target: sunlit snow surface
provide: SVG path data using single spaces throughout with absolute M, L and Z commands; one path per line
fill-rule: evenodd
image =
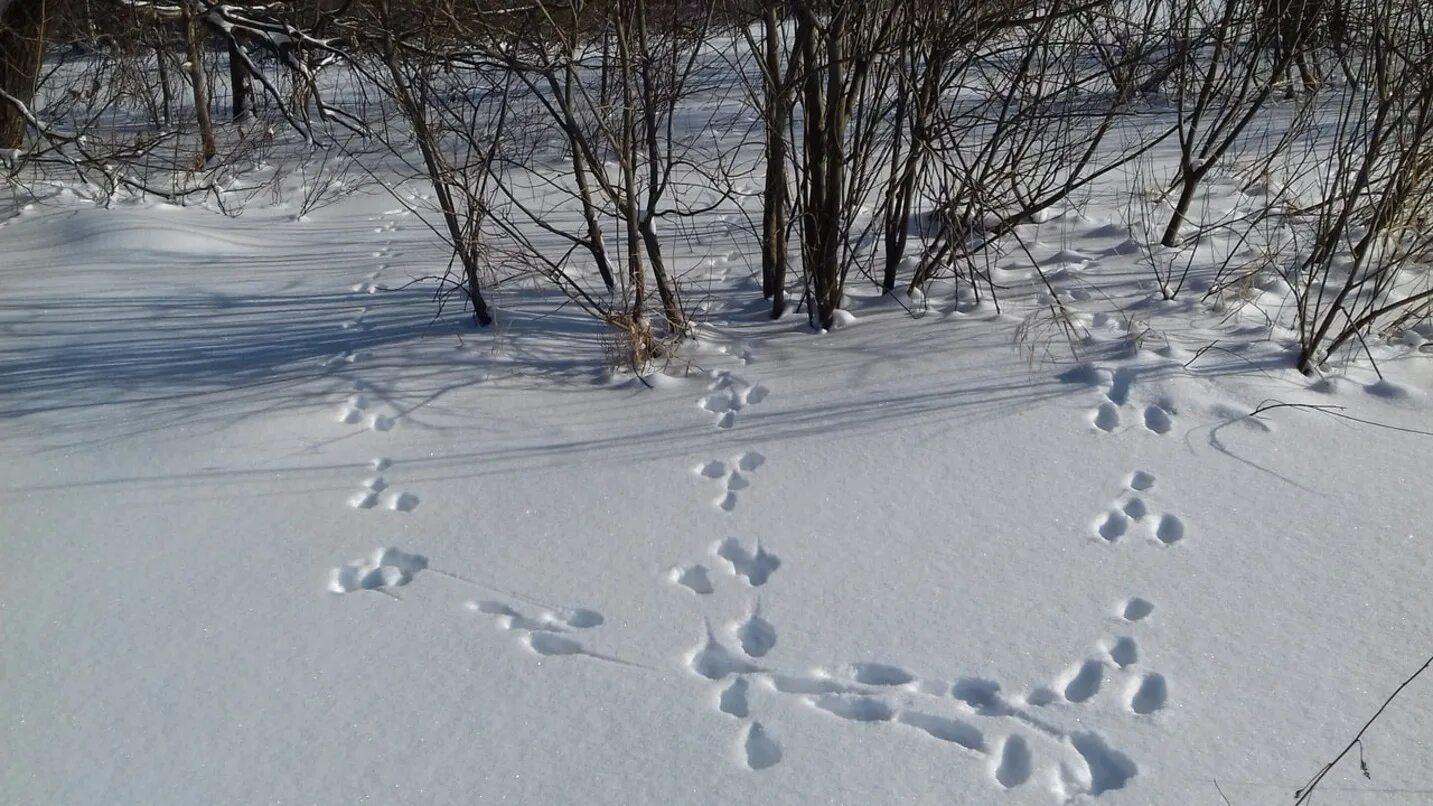
M 1288 332 L 1269 330 L 1259 312 L 1210 309 L 1198 273 L 1174 302 L 1158 302 L 1144 258 L 1149 240 L 1114 198 L 1093 194 L 1079 206 L 1019 232 L 1029 250 L 996 261 L 1001 304 L 940 283 L 921 298 L 882 299 L 856 279 L 838 331 L 813 334 L 802 312 L 769 322 L 754 273 L 760 255 L 737 209 L 713 212 L 697 237 L 672 238 L 672 259 L 701 315 L 700 335 L 647 384 L 607 370 L 603 331 L 553 293 L 496 288 L 497 325 L 474 331 L 454 300 L 438 316 L 431 280 L 447 263 L 430 230 L 385 194 L 358 194 L 298 222 L 289 208 L 254 204 L 241 217 L 142 202 L 103 210 L 68 196 L 33 205 L 0 226 L 0 545 L 7 563 L 0 595 L 0 800 L 9 803 L 804 803 L 1222 803 L 1281 803 L 1332 757 L 1433 646 L 1432 438 L 1398 429 L 1431 430 L 1433 358 L 1422 336 L 1370 346 L 1383 378 L 1366 362 L 1319 381 L 1292 372 Z M 1433 681 L 1420 681 L 1382 718 L 1363 744 L 1373 779 L 1346 763 L 1324 784 L 1328 803 L 1420 803 L 1432 789 Z M 1030 259 L 1045 270 L 1079 334 L 1073 347 L 1043 315 L 1051 300 Z M 1207 204 L 1238 204 L 1231 188 L 1213 188 Z

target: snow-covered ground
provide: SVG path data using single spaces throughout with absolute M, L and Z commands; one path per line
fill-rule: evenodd
M 290 210 L 252 205 L 242 218 L 150 203 L 103 209 L 64 197 L 26 210 L 0 227 L 0 547 L 6 562 L 0 585 L 0 801 L 17 804 L 518 803 L 1281 803 L 1336 754 L 1433 646 L 1432 438 L 1433 332 L 1372 348 L 1383 381 L 1367 362 L 1320 381 L 1294 373 L 1287 339 L 1252 308 L 1213 310 L 1194 291 L 1160 303 L 1118 206 L 1092 204 L 1021 232 L 1029 250 L 996 265 L 1003 307 L 937 286 L 915 316 L 854 283 L 845 328 L 813 335 L 803 315 L 765 319 L 750 235 L 721 226 L 676 248 L 689 300 L 703 306 L 701 335 L 649 386 L 609 372 L 598 326 L 536 291 L 498 290 L 495 327 L 473 331 L 455 304 L 435 319 L 431 284 L 408 284 L 445 262 L 429 232 L 386 195 L 357 195 L 296 222 Z M 1433 796 L 1433 679 L 1412 684 L 1364 737 L 1370 780 L 1348 759 L 1322 785 L 1318 803 L 1427 803 Z M 1034 258 L 1075 316 L 1077 350 L 1041 312 Z

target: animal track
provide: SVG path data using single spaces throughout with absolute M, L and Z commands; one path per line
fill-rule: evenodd
M 350 497 L 349 502 L 350 506 L 360 509 L 370 509 L 378 503 L 379 495 L 388 485 L 382 476 L 374 476 L 365 481 L 361 490 Z
M 1096 429 L 1110 434 L 1120 429 L 1123 421 L 1122 410 L 1133 405 L 1132 393 L 1136 377 L 1136 369 L 1123 367 L 1112 370 L 1103 367 L 1084 365 L 1059 375 L 1062 382 L 1083 384 L 1100 388 L 1104 398 L 1089 415 L 1089 420 Z M 1161 399 L 1145 406 L 1142 412 L 1141 423 L 1146 430 L 1161 435 L 1169 433 L 1173 427 L 1174 404 L 1166 399 Z
M 344 363 L 352 364 L 367 356 L 364 352 L 350 350 L 330 357 L 322 361 L 319 366 L 326 368 Z
M 986 749 L 983 733 L 977 728 L 959 720 L 919 712 L 903 711 L 896 716 L 898 722 L 918 729 L 939 740 L 954 743 L 978 753 L 984 753 Z
M 717 545 L 715 551 L 716 555 L 727 562 L 734 574 L 745 577 L 750 586 L 759 587 L 765 584 L 769 578 L 781 565 L 778 557 L 767 552 L 758 539 L 754 551 L 749 551 L 735 538 L 730 538 Z
M 501 628 L 512 631 L 560 631 L 566 626 L 554 616 L 547 614 L 537 617 L 529 617 L 512 607 L 502 602 L 487 600 L 467 603 L 464 605 L 470 610 L 493 616 Z
M 894 710 L 890 704 L 881 699 L 869 696 L 840 694 L 830 694 L 817 697 L 810 701 L 815 707 L 848 721 L 865 722 L 888 722 L 894 718 Z
M 1132 597 L 1123 603 L 1120 608 L 1120 615 L 1125 621 L 1132 622 L 1141 621 L 1151 615 L 1155 608 L 1154 604 L 1139 597 Z
M 1042 707 L 1053 704 L 1060 698 L 1051 688 L 1040 686 L 1030 691 L 1025 697 L 1026 704 L 1038 707 Z
M 534 652 L 543 656 L 558 656 L 587 654 L 580 643 L 572 639 L 545 631 L 531 631 L 524 636 L 524 643 Z
M 777 638 L 775 628 L 761 616 L 759 608 L 750 615 L 746 621 L 735 626 L 735 632 L 743 652 L 750 657 L 757 658 L 764 657 L 775 646 Z
M 1123 406 L 1129 403 L 1130 390 L 1133 385 L 1135 375 L 1134 371 L 1128 368 L 1120 368 L 1113 371 L 1110 375 L 1109 387 L 1106 394 L 1109 401 L 1119 406 Z
M 762 383 L 750 383 L 726 371 L 722 370 L 713 372 L 712 379 L 707 388 L 708 393 L 699 399 L 698 403 L 701 408 L 715 416 L 715 426 L 721 429 L 731 429 L 735 424 L 738 413 L 749 407 L 762 403 L 770 392 Z
M 1116 430 L 1121 425 L 1121 417 L 1117 405 L 1107 400 L 1096 409 L 1092 422 L 1099 430 L 1110 433 Z
M 1032 768 L 1032 754 L 1026 741 L 1019 734 L 1008 736 L 1004 742 L 993 772 L 994 777 L 1001 787 L 1009 789 L 1022 785 L 1030 779 Z
M 705 566 L 698 564 L 690 566 L 672 568 L 669 572 L 669 579 L 675 584 L 680 585 L 699 595 L 707 595 L 713 593 L 714 589 L 708 570 Z
M 1151 673 L 1143 676 L 1132 688 L 1129 695 L 1128 706 L 1135 714 L 1146 715 L 1151 714 L 1163 708 L 1167 700 L 1168 694 L 1168 686 L 1164 677 L 1156 673 Z
M 748 696 L 749 684 L 746 678 L 738 677 L 722 691 L 718 701 L 718 709 L 722 712 L 738 718 L 746 718 L 749 714 L 749 703 Z
M 1108 653 L 1112 661 L 1120 668 L 1125 668 L 1138 662 L 1139 656 L 1138 646 L 1134 639 L 1129 637 L 1120 637 L 1115 640 Z
M 600 612 L 586 608 L 544 608 L 535 616 L 523 612 L 513 605 L 496 599 L 464 602 L 468 610 L 490 616 L 504 630 L 518 633 L 521 641 L 530 651 L 542 657 L 581 656 L 627 666 L 641 666 L 622 659 L 590 651 L 567 632 L 571 630 L 588 630 L 602 625 L 606 620 Z M 375 550 L 370 557 L 342 565 L 332 570 L 328 590 L 339 594 L 371 589 L 397 599 L 393 589 L 409 584 L 421 571 L 435 574 L 470 586 L 498 590 L 475 580 L 432 567 L 425 556 L 392 548 Z M 510 596 L 532 603 L 527 597 L 508 592 Z
M 1086 661 L 1067 675 L 1067 679 L 1061 688 L 1064 698 L 1068 701 L 1074 703 L 1082 703 L 1094 697 L 1099 691 L 1103 682 L 1104 666 L 1099 660 L 1091 659 Z
M 1129 519 L 1123 512 L 1116 510 L 1107 513 L 1097 527 L 1098 535 L 1106 541 L 1113 542 L 1124 536 L 1128 529 Z
M 599 611 L 583 608 L 575 608 L 564 612 L 561 616 L 568 626 L 578 629 L 589 629 L 600 626 L 605 623 L 605 618 Z
M 1163 406 L 1158 404 L 1151 404 L 1144 410 L 1143 421 L 1144 427 L 1151 432 L 1162 435 L 1168 433 L 1173 427 L 1171 412 Z
M 809 695 L 851 693 L 858 691 L 853 687 L 842 683 L 838 681 L 823 677 L 808 677 L 780 674 L 770 674 L 767 679 L 772 689 L 783 694 L 794 695 Z
M 796 698 L 812 709 L 845 722 L 910 728 L 933 740 L 989 760 L 991 774 L 997 785 L 1008 789 L 1024 785 L 1034 776 L 1034 754 L 1024 733 L 1051 744 L 1061 760 L 1049 762 L 1056 785 L 1077 796 L 1121 788 L 1136 772 L 1132 762 L 1093 733 L 1073 733 L 1060 726 L 1058 712 L 1043 713 L 1028 709 L 1061 703 L 1076 706 L 1092 701 L 1105 689 L 1109 671 L 1126 669 L 1141 662 L 1139 647 L 1133 637 L 1121 636 L 1099 642 L 1102 654 L 1073 665 L 1053 689 L 1041 687 L 1014 701 L 1004 697 L 997 681 L 978 677 L 962 677 L 951 683 L 923 679 L 903 666 L 885 662 L 864 661 L 820 667 L 808 674 L 792 673 L 770 660 L 777 645 L 777 628 L 764 613 L 754 591 L 749 593 L 747 616 L 725 623 L 719 638 L 708 617 L 700 642 L 682 656 L 682 665 L 695 677 L 718 685 L 706 689 L 717 714 L 745 722 L 737 741 L 742 761 L 750 770 L 766 769 L 780 762 L 783 750 L 755 717 L 762 700 L 752 700 L 752 682 L 760 682 L 771 696 Z M 743 579 L 750 589 L 767 584 L 782 562 L 757 540 L 750 544 L 733 537 L 716 544 L 711 551 L 726 565 L 721 570 Z M 714 576 L 705 564 L 672 566 L 667 572 L 668 581 L 702 597 L 715 591 Z M 1019 732 L 1009 733 L 992 749 L 981 727 L 941 712 L 958 703 L 983 719 L 1013 722 Z M 748 453 L 728 461 L 712 460 L 694 469 L 698 475 L 715 481 L 753 470 L 765 459 Z M 530 634 L 546 633 L 554 637 L 529 637 L 530 648 L 552 656 L 582 652 L 574 638 L 559 629 L 529 629 Z M 1145 693 L 1134 687 L 1124 689 L 1123 712 L 1138 714 L 1160 699 L 1158 682 L 1150 682 Z M 1154 607 L 1140 598 L 1120 602 L 1116 611 L 1129 624 L 1147 617 Z M 1127 531 L 1130 523 L 1148 516 L 1128 499 L 1111 512 Z M 1132 478 L 1128 481 L 1146 490 L 1152 487 L 1152 479 Z M 1146 674 L 1143 679 L 1163 682 L 1163 678 Z
M 1170 545 L 1183 539 L 1185 535 L 1184 523 L 1177 516 L 1170 514 L 1161 515 L 1154 534 L 1158 540 L 1166 545 Z
M 362 306 L 356 316 L 352 320 L 345 322 L 340 325 L 341 329 L 348 330 L 354 328 L 368 330 L 371 326 L 365 321 L 370 309 L 366 306 Z
M 1138 521 L 1142 520 L 1148 513 L 1147 507 L 1141 498 L 1131 498 L 1123 505 L 1122 510 L 1131 520 Z
M 747 726 L 742 743 L 744 759 L 749 769 L 756 771 L 767 769 L 779 763 L 782 757 L 782 752 L 779 744 L 769 736 L 766 730 L 760 722 L 754 721 Z
M 859 683 L 875 686 L 902 686 L 915 681 L 915 676 L 905 670 L 895 666 L 877 663 L 856 663 L 848 667 L 849 677 Z
M 465 602 L 467 610 L 490 615 L 503 630 L 519 633 L 519 641 L 531 652 L 541 657 L 548 658 L 580 656 L 627 666 L 637 665 L 621 659 L 588 650 L 584 644 L 569 634 L 569 630 L 586 631 L 602 625 L 606 620 L 598 611 L 582 608 L 559 611 L 547 610 L 536 616 L 525 614 L 512 605 L 495 600 Z
M 337 417 L 340 422 L 346 424 L 355 424 L 363 420 L 365 410 L 369 404 L 367 397 L 359 392 L 348 398 L 347 402 L 340 410 Z
M 1169 545 L 1182 540 L 1186 534 L 1181 518 L 1166 512 L 1154 518 L 1149 504 L 1142 496 L 1128 495 L 1112 503 L 1109 510 L 1097 519 L 1092 526 L 1093 533 L 1106 542 L 1113 543 L 1118 541 L 1128 533 L 1133 523 L 1145 523 L 1151 535 L 1162 544 Z M 1144 471 L 1135 471 L 1127 478 L 1124 486 L 1128 492 L 1146 492 L 1152 490 L 1155 484 L 1155 476 Z
M 764 455 L 756 451 L 750 451 L 732 459 L 730 464 L 717 460 L 707 461 L 695 469 L 696 473 L 705 478 L 722 481 L 723 491 L 713 504 L 723 511 L 728 512 L 735 510 L 738 500 L 738 493 L 749 488 L 751 484 L 749 475 L 764 464 L 766 460 Z
M 690 652 L 687 661 L 689 668 L 698 675 L 710 680 L 720 680 L 733 675 L 749 674 L 764 670 L 741 658 L 720 644 L 708 625 L 704 644 Z
M 1100 736 L 1091 732 L 1080 732 L 1069 736 L 1069 742 L 1085 763 L 1086 768 L 1080 776 L 1083 789 L 1093 798 L 1106 792 L 1123 788 L 1137 774 L 1137 766 L 1124 754 L 1112 749 Z
M 406 553 L 394 548 L 383 548 L 375 551 L 370 558 L 351 562 L 332 569 L 329 591 L 342 594 L 363 590 L 372 590 L 394 595 L 391 589 L 407 585 L 419 572 L 428 569 L 428 559 L 422 555 Z
M 497 600 L 468 601 L 465 605 L 469 610 L 493 616 L 501 627 L 508 630 L 543 631 L 562 631 L 569 628 L 585 630 L 600 626 L 605 622 L 605 618 L 597 611 L 584 608 L 578 608 L 561 611 L 545 611 L 536 617 L 527 616 L 513 606 Z
M 364 481 L 360 490 L 352 495 L 348 499 L 349 506 L 358 509 L 369 510 L 381 504 L 383 508 L 398 512 L 410 512 L 418 507 L 419 498 L 411 493 L 392 490 L 383 476 L 375 474 Z M 374 459 L 369 466 L 376 469 L 392 466 L 388 459 Z
M 396 423 L 395 419 L 386 414 L 369 411 L 371 402 L 367 394 L 360 390 L 351 395 L 337 413 L 338 422 L 351 425 L 366 421 L 366 427 L 374 431 L 385 432 L 392 429 Z M 348 358 L 350 362 L 356 359 Z
M 951 694 L 954 698 L 967 704 L 977 712 L 986 715 L 1004 715 L 1009 709 L 1005 707 L 1000 694 L 1000 686 L 997 682 L 980 678 L 964 678 L 956 681 L 952 686 Z
M 382 501 L 384 507 L 394 512 L 411 512 L 416 509 L 419 503 L 419 499 L 416 495 L 406 492 L 391 492 L 383 494 Z

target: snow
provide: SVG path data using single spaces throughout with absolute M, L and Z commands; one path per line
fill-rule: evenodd
M 435 319 L 430 287 L 410 284 L 445 259 L 424 226 L 386 197 L 354 194 L 295 223 L 291 210 L 254 204 L 239 218 L 159 204 L 97 209 L 72 196 L 27 209 L 1 226 L 0 379 L 0 546 L 8 562 L 0 595 L 2 801 L 20 803 L 624 803 L 723 802 L 1187 803 L 1283 801 L 1334 755 L 1433 646 L 1428 438 L 1433 370 L 1425 334 L 1373 346 L 1382 378 L 1365 362 L 1318 380 L 1292 372 L 1287 334 L 1257 326 L 1257 314 L 1210 310 L 1192 290 L 1162 302 L 1144 258 L 1150 247 L 1110 203 L 1025 225 L 1022 238 L 1087 336 L 1073 353 L 1042 316 L 1044 287 L 1027 260 L 992 268 L 1011 291 L 999 307 L 939 283 L 920 298 L 919 318 L 854 284 L 833 332 L 813 335 L 803 313 L 767 322 L 750 272 L 759 252 L 739 231 L 678 248 L 676 260 L 712 272 L 702 333 L 654 383 L 611 383 L 597 327 L 538 292 L 498 289 L 496 327 L 475 332 L 454 309 Z M 1433 688 L 1425 679 L 1406 691 L 1363 742 L 1373 780 L 1344 764 L 1324 784 L 1330 803 L 1420 802 L 1432 788 Z

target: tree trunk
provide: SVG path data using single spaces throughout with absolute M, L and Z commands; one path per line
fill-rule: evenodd
M 200 131 L 202 155 L 202 162 L 206 165 L 217 156 L 217 148 L 212 120 L 209 108 L 209 94 L 202 58 L 203 52 L 202 33 L 198 21 L 194 16 L 188 3 L 181 3 L 185 34 L 188 72 L 192 87 L 196 118 Z
M 563 100 L 560 108 L 561 122 L 569 142 L 570 160 L 587 232 L 586 247 L 593 258 L 608 292 L 614 292 L 616 285 L 599 218 L 599 212 L 593 200 L 593 192 L 588 179 L 588 170 L 595 172 L 601 169 L 601 165 L 591 165 L 579 144 L 584 136 L 573 112 L 574 95 L 573 88 L 577 81 L 575 69 L 569 65 L 564 68 L 563 82 L 559 84 L 556 74 L 549 72 L 545 77 L 553 95 Z M 605 77 L 609 70 L 604 57 L 602 72 Z
M 687 324 L 680 302 L 677 288 L 667 272 L 660 245 L 653 222 L 665 182 L 663 153 L 659 142 L 660 134 L 657 112 L 660 102 L 658 84 L 654 71 L 655 55 L 649 50 L 650 42 L 645 3 L 639 1 L 636 5 L 636 36 L 641 49 L 638 54 L 642 117 L 648 172 L 646 202 L 639 221 L 639 228 L 667 323 L 669 335 L 678 336 L 686 332 Z M 635 146 L 631 156 L 635 161 L 636 151 Z
M 786 253 L 787 242 L 786 225 L 787 177 L 786 169 L 787 149 L 787 125 L 790 115 L 789 92 L 783 77 L 780 52 L 780 7 L 775 3 L 768 5 L 763 19 L 765 90 L 765 185 L 763 199 L 762 242 L 762 264 L 763 296 L 772 301 L 771 318 L 776 319 L 784 315 L 785 303 Z
M 452 246 L 463 267 L 469 300 L 473 307 L 474 319 L 478 326 L 487 327 L 494 320 L 480 289 L 478 245 L 478 231 L 475 227 L 470 235 L 466 233 L 453 197 L 452 189 L 444 178 L 448 173 L 442 162 L 441 151 L 435 135 L 428 125 L 425 108 L 409 88 L 409 78 L 404 73 L 397 59 L 395 42 L 390 37 L 384 40 L 382 55 L 392 81 L 394 96 L 404 116 L 413 129 L 414 139 L 422 156 L 430 185 L 435 192 Z
M 797 23 L 795 39 L 803 64 L 803 159 L 806 171 L 806 191 L 802 208 L 803 262 L 812 292 L 813 311 L 820 329 L 830 329 L 835 323 L 835 311 L 841 304 L 843 286 L 840 259 L 840 238 L 845 176 L 845 105 L 843 101 L 845 62 L 843 54 L 846 21 L 844 8 L 835 9 L 827 20 L 818 19 L 813 1 L 796 4 Z
M 161 92 L 162 103 L 161 120 L 166 125 L 171 123 L 173 114 L 174 94 L 168 67 L 168 55 L 163 47 L 155 44 L 154 49 L 156 61 L 156 69 Z
M 1198 187 L 1199 182 L 1202 177 L 1202 171 L 1193 171 L 1185 170 L 1181 189 L 1169 221 L 1161 239 L 1161 244 L 1166 247 L 1176 247 L 1180 241 L 1180 230 L 1187 221 L 1188 214 Z
M 27 106 L 32 104 L 40 67 L 43 60 L 47 17 L 47 0 L 11 0 L 0 17 L 0 89 Z M 14 149 L 22 146 L 26 125 L 25 116 L 13 104 L 0 100 L 0 148 Z
M 242 122 L 252 114 L 252 91 L 248 70 L 244 63 L 241 47 L 236 40 L 231 39 L 229 43 L 229 66 L 232 100 L 232 120 L 236 123 Z
M 638 156 L 637 99 L 633 76 L 634 60 L 632 52 L 633 38 L 629 25 L 631 12 L 629 7 L 623 6 L 618 9 L 619 16 L 616 34 L 622 98 L 622 107 L 618 147 L 621 177 L 618 202 L 621 208 L 625 227 L 628 283 L 632 294 L 631 315 L 634 323 L 642 321 L 646 314 L 646 296 L 645 273 L 642 258 L 643 241 L 639 227 L 640 213 L 639 209 L 636 164 Z
M 825 197 L 817 214 L 822 228 L 820 266 L 816 291 L 821 306 L 820 315 L 822 329 L 834 327 L 835 313 L 842 303 L 844 279 L 840 258 L 841 240 L 840 236 L 845 196 L 846 166 L 845 136 L 847 119 L 844 95 L 846 60 L 844 51 L 846 6 L 834 10 L 826 31 L 826 71 L 824 142 Z

